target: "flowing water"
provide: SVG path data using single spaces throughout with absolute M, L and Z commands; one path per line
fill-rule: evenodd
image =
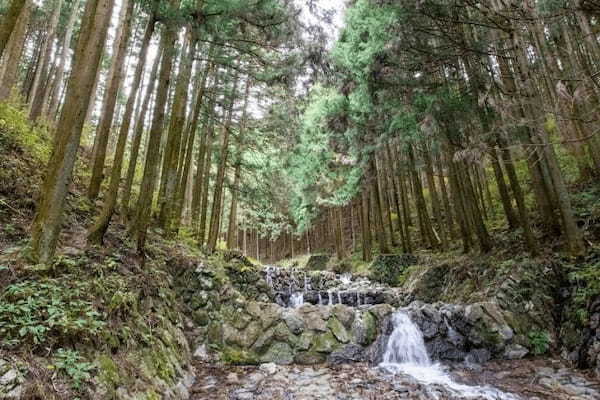
M 393 331 L 389 338 L 382 361 L 378 366 L 383 370 L 392 374 L 405 374 L 413 377 L 420 383 L 427 385 L 440 385 L 464 398 L 471 398 L 495 400 L 515 400 L 519 398 L 511 394 L 505 393 L 491 387 L 475 386 L 466 385 L 455 382 L 439 363 L 432 363 L 426 349 L 422 333 L 405 312 L 396 312 L 392 317 Z
M 304 296 L 303 292 L 294 292 L 290 297 L 290 306 L 293 308 L 297 308 L 303 305 L 304 303 Z

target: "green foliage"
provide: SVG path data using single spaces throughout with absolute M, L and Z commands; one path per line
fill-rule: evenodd
M 575 311 L 576 317 L 579 323 L 584 324 L 587 322 L 588 316 L 587 308 L 590 301 L 600 296 L 600 260 L 593 263 L 586 264 L 582 267 L 570 272 L 568 276 L 574 287 L 574 291 L 572 299 L 575 306 Z
M 0 149 L 20 148 L 31 154 L 38 160 L 43 163 L 48 161 L 51 149 L 51 144 L 44 129 L 32 126 L 27 117 L 25 107 L 7 102 L 0 102 Z
M 528 338 L 533 351 L 533 355 L 540 355 L 545 354 L 548 350 L 550 346 L 550 334 L 546 331 L 532 331 L 528 333 Z
M 67 375 L 72 380 L 72 388 L 76 390 L 80 390 L 83 384 L 91 378 L 90 372 L 94 369 L 93 363 L 85 362 L 84 360 L 77 351 L 73 350 L 60 348 L 56 353 L 54 362 L 57 369 Z
M 0 298 L 0 333 L 3 338 L 1 345 L 9 347 L 26 344 L 30 344 L 37 347 L 47 344 L 56 338 L 66 339 L 71 338 L 81 341 L 98 335 L 106 324 L 91 302 L 84 299 L 85 288 L 80 285 L 67 289 L 54 279 L 43 279 L 39 281 L 27 280 L 8 286 L 3 292 Z
M 416 257 L 410 254 L 403 254 L 399 255 L 379 255 L 373 262 L 370 267 L 371 272 L 370 274 L 372 279 L 379 282 L 394 286 L 402 284 L 406 277 L 404 274 L 409 266 L 416 263 Z

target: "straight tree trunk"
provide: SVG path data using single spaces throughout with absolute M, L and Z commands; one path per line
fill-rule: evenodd
M 12 0 L 6 14 L 0 23 L 0 57 L 2 57 L 5 49 L 13 32 L 21 14 L 27 7 L 30 0 Z
M 108 78 L 100 121 L 96 134 L 97 140 L 92 167 L 92 173 L 87 193 L 88 198 L 93 201 L 97 198 L 104 175 L 104 166 L 106 158 L 107 147 L 113 121 L 115 114 L 115 107 L 120 86 L 123 79 L 124 65 L 131 32 L 133 8 L 133 0 L 123 0 L 115 42 L 117 48 L 113 57 L 113 65 L 111 69 L 112 74 Z
M 197 185 L 194 185 L 193 174 L 191 173 L 193 161 L 193 152 L 196 134 L 198 130 L 198 121 L 204 102 L 207 80 L 212 68 L 212 63 L 209 61 L 205 67 L 201 79 L 198 84 L 199 85 L 196 96 L 192 118 L 188 126 L 188 137 L 182 174 L 177 190 L 178 195 L 174 219 L 174 231 L 177 232 L 179 227 L 179 220 L 178 216 L 181 215 L 183 207 L 183 194 L 188 192 L 187 186 L 182 183 L 190 181 L 191 188 L 189 189 L 191 200 L 190 208 L 193 209 L 197 194 L 194 193 Z M 190 222 L 193 227 L 198 219 L 194 220 L 192 211 L 190 215 Z M 200 168 L 200 161 L 197 166 Z
M 237 210 L 238 200 L 239 184 L 241 173 L 241 169 L 243 153 L 244 143 L 243 141 L 246 128 L 247 116 L 247 110 L 249 95 L 251 86 L 251 82 L 249 79 L 246 84 L 246 89 L 244 97 L 244 102 L 238 142 L 238 156 L 235 164 L 234 181 L 231 190 L 231 196 L 230 215 L 227 236 L 227 248 L 231 249 L 236 241 L 235 234 L 237 231 Z
M 490 151 L 491 162 L 501 202 L 507 222 L 509 230 L 513 230 L 517 228 L 518 224 L 517 218 L 514 211 L 509 193 L 504 179 L 504 175 L 499 160 L 500 155 L 496 149 L 492 148 Z
M 158 175 L 160 148 L 161 141 L 165 116 L 165 106 L 166 106 L 172 69 L 176 51 L 175 46 L 178 30 L 176 25 L 172 23 L 167 23 L 162 37 L 163 43 L 163 51 L 157 88 L 153 119 L 150 130 L 144 172 L 140 189 L 140 193 L 137 204 L 137 210 L 136 217 L 132 230 L 135 234 L 137 238 L 137 249 L 140 254 L 144 254 L 145 243 L 147 231 L 150 221 L 154 193 Z M 174 3 L 173 7 L 178 8 L 178 3 Z
M 227 162 L 229 151 L 229 146 L 230 132 L 238 81 L 237 71 L 234 77 L 233 87 L 228 112 L 223 130 L 223 134 L 218 171 L 214 187 L 213 202 L 209 227 L 208 248 L 209 253 L 213 253 L 216 248 L 221 218 L 220 210 L 221 206 L 225 173 L 227 166 Z
M 115 0 L 88 0 L 74 58 L 73 70 L 67 91 L 64 108 L 58 123 L 55 144 L 49 163 L 35 217 L 32 224 L 30 250 L 34 261 L 44 263 L 50 262 L 55 253 L 60 233 L 66 196 L 71 179 L 87 108 L 91 97 L 91 92 L 102 52 L 97 43 L 104 43 Z
M 80 3 L 81 0 L 74 0 L 72 4 L 72 9 L 67 24 L 61 47 L 60 60 L 54 76 L 48 96 L 49 100 L 45 114 L 50 119 L 53 121 L 58 112 L 61 89 L 65 74 L 66 63 L 69 53 L 70 44 L 73 33 L 75 23 L 77 19 Z
M 25 44 L 28 26 L 29 26 L 33 7 L 28 3 L 22 10 L 19 16 L 17 25 L 12 34 L 5 52 L 4 57 L 3 70 L 0 77 L 0 101 L 5 100 L 10 96 L 11 92 L 17 81 L 19 63 L 23 50 Z
M 383 215 L 383 207 L 380 191 L 376 162 L 373 155 L 370 161 L 369 179 L 371 187 L 372 197 L 374 208 L 374 214 L 376 222 L 377 235 L 379 248 L 381 254 L 389 254 L 389 243 L 388 239 L 389 235 L 386 228 Z
M 142 42 L 139 57 L 127 102 L 123 119 L 119 132 L 117 145 L 113 162 L 109 185 L 109 189 L 101 212 L 98 218 L 88 233 L 88 242 L 95 244 L 102 244 L 104 236 L 107 230 L 116 207 L 119 186 L 121 179 L 122 166 L 125 152 L 126 145 L 134 110 L 136 97 L 141 94 L 140 88 L 144 69 L 151 38 L 154 31 L 155 21 L 151 15 L 146 28 Z M 132 0 L 127 5 L 128 9 L 125 13 L 129 16 L 125 21 L 126 25 L 130 19 L 134 4 Z M 125 32 L 127 32 L 127 27 L 124 26 Z M 125 42 L 129 39 L 124 38 Z
M 129 161 L 121 202 L 121 212 L 127 216 L 131 215 L 130 204 L 130 200 L 137 163 L 139 156 L 139 151 L 143 134 L 145 127 L 145 120 L 152 97 L 162 54 L 162 48 L 159 48 L 151 70 L 145 95 L 139 111 L 136 115 L 137 119 L 133 130 L 134 134 L 131 146 Z M 153 15 L 148 23 L 151 24 L 152 32 L 154 31 L 155 20 Z M 147 26 L 146 34 L 150 28 Z
M 173 211 L 176 200 L 176 193 L 178 177 L 177 171 L 179 159 L 179 155 L 182 145 L 182 138 L 185 125 L 187 100 L 189 99 L 187 95 L 191 77 L 191 70 L 196 47 L 196 41 L 191 39 L 191 35 L 188 31 L 186 42 L 187 43 L 182 54 L 179 73 L 174 94 L 174 99 L 169 126 L 168 136 L 164 153 L 161 182 L 161 187 L 159 193 L 159 225 L 165 229 L 168 235 L 172 235 L 174 226 L 173 221 Z
M 361 200 L 361 208 L 360 219 L 362 235 L 362 245 L 363 261 L 368 262 L 371 260 L 372 254 L 372 244 L 370 224 L 369 213 L 370 206 L 369 205 L 369 193 L 368 187 L 363 187 L 362 191 Z
M 32 121 L 36 122 L 41 113 L 43 105 L 46 99 L 47 85 L 50 62 L 56 31 L 58 25 L 62 0 L 54 0 L 51 7 L 52 11 L 48 25 L 48 29 L 37 70 L 34 79 L 32 89 L 33 98 L 31 99 L 29 116 Z

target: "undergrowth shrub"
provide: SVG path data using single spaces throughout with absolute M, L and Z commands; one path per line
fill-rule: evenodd
M 64 340 L 70 338 L 80 342 L 98 335 L 105 325 L 102 316 L 86 297 L 87 289 L 85 285 L 74 282 L 69 286 L 64 285 L 59 279 L 42 279 L 38 280 L 27 280 L 10 285 L 4 290 L 0 298 L 0 328 L 1 346 L 10 348 L 27 344 L 37 347 L 50 344 L 57 339 Z
M 39 127 L 33 127 L 28 120 L 24 107 L 17 104 L 6 102 L 0 102 L 0 149 L 20 148 L 33 155 L 33 157 L 44 163 L 48 160 L 51 150 L 51 141 L 48 139 L 46 129 Z

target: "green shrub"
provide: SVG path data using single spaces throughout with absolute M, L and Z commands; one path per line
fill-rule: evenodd
M 5 289 L 0 297 L 0 335 L 2 339 L 1 346 L 10 347 L 26 344 L 31 344 L 37 347 L 45 344 L 54 337 L 67 338 L 73 338 L 79 341 L 86 337 L 96 336 L 105 325 L 100 315 L 90 301 L 86 301 L 84 297 L 84 288 L 79 286 L 71 287 L 66 287 L 54 279 L 45 279 L 40 281 L 28 280 L 11 285 Z
M 408 267 L 416 263 L 416 256 L 409 254 L 402 254 L 400 255 L 379 255 L 373 262 L 370 267 L 370 276 L 372 280 L 394 286 L 401 284 L 403 279 L 407 279 L 402 275 Z
M 0 148 L 15 147 L 26 149 L 37 159 L 43 162 L 48 161 L 51 150 L 51 142 L 48 140 L 46 131 L 42 128 L 34 127 L 31 126 L 26 114 L 25 108 L 19 106 L 8 102 L 0 102 Z
M 66 374 L 72 380 L 72 388 L 76 390 L 81 389 L 82 384 L 90 379 L 91 377 L 90 371 L 94 369 L 93 363 L 85 362 L 78 352 L 73 350 L 67 350 L 60 348 L 57 352 L 55 358 L 55 365 L 58 370 Z
M 529 342 L 532 348 L 533 354 L 537 355 L 541 355 L 546 353 L 550 346 L 550 334 L 546 331 L 531 331 L 528 335 Z

